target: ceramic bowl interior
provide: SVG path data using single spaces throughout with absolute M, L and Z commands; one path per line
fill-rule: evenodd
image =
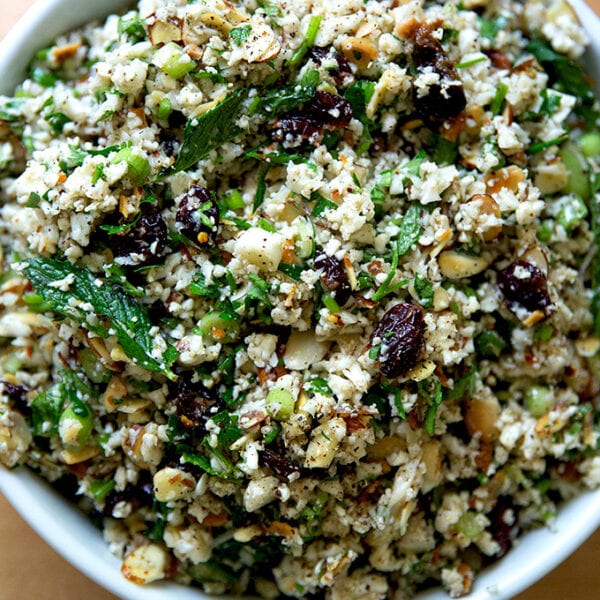
M 125 580 L 120 573 L 120 561 L 110 554 L 100 532 L 78 511 L 30 471 L 20 469 L 10 472 L 0 469 L 0 489 L 15 508 L 32 527 L 69 562 L 96 582 L 125 600 L 201 600 L 209 597 L 199 591 L 170 583 L 163 583 L 140 587 Z M 559 564 L 600 526 L 600 490 L 586 493 L 564 505 L 552 530 L 540 529 L 524 535 L 506 556 L 482 572 L 476 579 L 469 600 L 497 600 L 510 598 L 534 583 Z M 39 0 L 0 44 L 0 93 L 10 94 L 23 78 L 27 64 L 35 51 L 49 43 L 54 37 L 77 26 L 130 6 L 131 2 L 124 0 Z M 570 0 L 586 29 L 591 41 L 585 60 L 588 72 L 600 83 L 600 20 L 582 0 Z M 447 594 L 438 588 L 418 595 L 421 600 L 448 600 Z

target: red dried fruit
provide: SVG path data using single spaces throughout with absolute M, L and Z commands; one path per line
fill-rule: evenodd
M 517 260 L 498 272 L 497 277 L 497 284 L 505 299 L 508 308 L 515 314 L 524 310 L 531 312 L 538 310 L 543 312 L 547 318 L 554 312 L 554 307 L 550 299 L 547 288 L 547 280 L 545 274 L 538 268 L 532 264 L 523 260 Z
M 418 72 L 422 72 L 427 68 L 431 68 L 439 77 L 439 83 L 434 83 L 427 88 L 427 93 L 422 94 L 422 90 L 413 87 L 413 102 L 417 114 L 425 123 L 436 125 L 445 120 L 454 117 L 463 111 L 466 105 L 466 99 L 463 86 L 454 63 L 448 59 L 440 43 L 432 34 L 430 27 L 426 24 L 421 24 L 412 31 L 413 50 L 412 55 L 413 62 Z
M 312 142 L 318 142 L 324 129 L 333 129 L 347 126 L 352 118 L 352 106 L 347 100 L 340 96 L 323 91 L 317 91 L 314 96 L 299 109 L 286 114 L 280 117 L 275 124 L 273 139 L 280 142 L 291 139 L 295 141 L 298 137 Z
M 314 46 L 308 51 L 307 56 L 320 66 L 324 60 L 329 60 L 334 59 L 338 65 L 338 69 L 327 69 L 328 74 L 331 76 L 338 85 L 342 85 L 348 80 L 353 78 L 352 70 L 350 64 L 346 58 L 340 54 L 331 46 L 324 47 Z
M 118 234 L 110 236 L 110 244 L 114 254 L 119 258 L 115 261 L 120 264 L 133 266 L 149 263 L 160 257 L 167 244 L 168 230 L 165 222 L 156 205 L 151 203 L 143 203 L 141 207 L 141 216 L 138 222 L 125 234 Z
M 322 283 L 332 294 L 337 303 L 342 306 L 347 302 L 350 297 L 352 292 L 348 277 L 342 261 L 333 256 L 321 252 L 316 256 L 314 266 L 316 270 L 322 270 L 320 277 Z
M 267 447 L 260 454 L 260 462 L 264 465 L 271 469 L 271 470 L 276 477 L 283 479 L 287 479 L 290 475 L 300 472 L 300 467 L 281 454 Z
M 388 377 L 395 377 L 402 376 L 415 367 L 423 352 L 424 346 L 424 327 L 423 312 L 421 308 L 408 303 L 399 303 L 386 312 L 370 337 L 369 347 L 380 346 L 378 361 L 381 372 Z
M 188 372 L 184 372 L 178 377 L 177 382 L 169 384 L 169 389 L 171 397 L 171 401 L 175 403 L 176 410 L 176 414 L 183 426 L 187 429 L 199 429 L 203 430 L 207 421 L 211 415 L 210 409 L 220 404 L 220 399 L 213 391 L 208 389 L 201 381 L 192 382 L 192 374 Z
M 176 224 L 178 231 L 196 244 L 202 247 L 208 244 L 210 240 L 214 241 L 219 225 L 219 210 L 216 202 L 213 196 L 208 189 L 200 186 L 193 186 L 180 200 L 176 216 Z

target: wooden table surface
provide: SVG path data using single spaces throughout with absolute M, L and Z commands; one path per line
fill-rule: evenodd
M 100 600 L 116 600 L 115 596 L 107 592 L 77 571 L 35 534 L 0 494 L 0 600 Z M 561 565 L 535 585 L 519 596 L 517 600 L 597 600 L 600 596 L 600 529 L 586 543 Z M 0 0 L 0 39 L 31 4 L 33 0 Z M 600 14 L 600 0 L 588 0 L 589 4 Z

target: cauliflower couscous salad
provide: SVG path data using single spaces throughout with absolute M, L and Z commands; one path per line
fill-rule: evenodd
M 0 284 L 0 460 L 9 469 L 25 464 L 50 482 L 96 521 L 112 551 L 122 559 L 122 576 L 141 585 L 165 579 L 201 588 L 206 593 L 330 599 L 404 599 L 439 584 L 454 598 L 468 594 L 478 572 L 508 552 L 521 532 L 552 524 L 562 501 L 600 484 L 600 253 L 600 135 L 593 83 L 578 62 L 589 40 L 566 0 L 407 0 L 142 0 L 131 10 L 65 35 L 32 57 L 26 79 L 11 97 L 0 97 L 0 174 L 2 269 Z

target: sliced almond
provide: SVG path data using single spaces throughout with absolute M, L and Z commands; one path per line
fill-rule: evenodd
M 454 251 L 445 251 L 438 257 L 438 263 L 441 273 L 446 277 L 450 279 L 459 279 L 473 276 L 485 270 L 489 266 L 489 261 L 481 257 L 460 254 Z

